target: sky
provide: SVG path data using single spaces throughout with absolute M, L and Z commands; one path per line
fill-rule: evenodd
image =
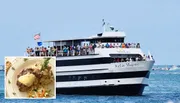
M 36 43 L 33 38 L 34 34 L 41 33 L 41 41 L 49 40 L 66 39 L 88 37 L 96 34 L 102 32 L 102 19 L 114 26 L 115 28 L 123 30 L 126 34 L 125 42 L 139 42 L 144 53 L 148 53 L 148 49 L 156 60 L 156 64 L 163 64 L 165 65 L 170 64 L 175 65 L 180 64 L 180 5 L 180 0 L 87 0 L 31 0 L 27 1 L 23 0 L 0 0 L 0 49 L 0 64 L 4 64 L 4 56 L 23 56 L 25 49 L 29 46 L 34 47 Z

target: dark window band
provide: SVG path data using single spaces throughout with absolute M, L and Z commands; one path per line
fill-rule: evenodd
M 82 65 L 86 65 L 99 64 L 112 63 L 113 62 L 113 58 L 107 57 L 108 58 L 104 57 L 102 58 L 88 58 L 82 59 L 68 60 L 57 60 L 56 63 L 57 68 L 59 66 L 71 66 Z
M 108 79 L 112 79 L 127 78 L 141 77 L 145 77 L 147 78 L 149 77 L 149 73 L 151 72 L 148 71 L 135 71 L 137 72 L 132 72 L 116 73 L 107 73 L 91 74 L 75 75 L 58 76 L 56 76 L 56 81 L 59 82 L 78 81 L 93 80 Z

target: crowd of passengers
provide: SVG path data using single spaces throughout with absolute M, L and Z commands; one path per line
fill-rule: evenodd
M 85 44 L 82 46 L 79 45 L 75 46 L 63 46 L 62 49 L 55 47 L 57 46 L 49 47 L 51 46 L 45 47 L 38 47 L 32 48 L 28 47 L 26 50 L 27 55 L 30 56 L 60 56 L 58 55 L 65 56 L 69 56 L 86 55 L 93 54 L 96 47 L 97 48 L 140 48 L 140 44 L 138 42 L 137 44 L 133 43 L 120 43 L 122 44 L 116 43 L 110 43 L 102 44 L 104 43 L 92 44 L 93 43 L 89 44 L 91 45 Z
M 125 62 L 138 61 L 144 61 L 153 59 L 153 56 L 146 55 L 148 56 L 144 55 L 142 56 L 144 57 L 140 57 L 140 55 L 138 58 L 138 56 L 134 58 L 114 58 L 114 61 L 112 62 Z
M 107 44 L 98 43 L 98 46 L 96 47 L 101 48 L 140 48 L 140 44 L 138 43 L 119 43 L 121 44 L 117 43 L 105 43 Z

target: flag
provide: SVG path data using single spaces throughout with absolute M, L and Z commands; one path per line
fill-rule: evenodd
M 39 46 L 42 46 L 42 42 L 37 42 L 38 47 Z
M 40 32 L 39 34 L 35 34 L 34 36 L 34 40 L 39 40 L 40 38 Z
M 114 27 L 112 26 L 110 26 L 111 31 L 115 30 L 114 29 Z
M 102 18 L 103 25 L 102 26 L 106 25 L 105 24 L 104 18 L 103 20 Z

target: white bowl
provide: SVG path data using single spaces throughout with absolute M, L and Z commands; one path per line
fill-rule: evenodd
M 24 98 L 22 99 L 28 98 L 28 96 L 27 92 L 20 92 L 17 85 L 16 84 L 17 80 L 17 76 L 22 70 L 30 67 L 31 68 L 35 63 L 39 62 L 43 63 L 44 59 L 42 57 L 38 58 L 40 57 L 28 57 L 28 60 L 26 61 L 24 61 L 24 58 L 20 57 L 16 58 L 16 59 L 15 63 L 13 63 L 11 68 L 9 70 L 5 79 L 6 87 L 5 85 L 6 89 L 5 88 L 6 92 L 6 98 L 11 98 L 15 99 L 16 97 L 17 99 Z M 56 76 L 55 67 L 56 69 L 55 60 L 56 62 L 55 58 L 51 58 L 49 62 L 49 64 L 52 68 L 53 73 L 54 77 L 54 83 L 52 83 L 46 86 L 50 89 L 51 89 L 51 93 L 55 95 L 51 98 L 55 98 L 56 94 L 56 86 L 55 88 L 56 82 L 55 84 L 56 80 Z M 14 67 L 14 71 L 13 69 Z M 10 80 L 10 84 L 9 82 Z

